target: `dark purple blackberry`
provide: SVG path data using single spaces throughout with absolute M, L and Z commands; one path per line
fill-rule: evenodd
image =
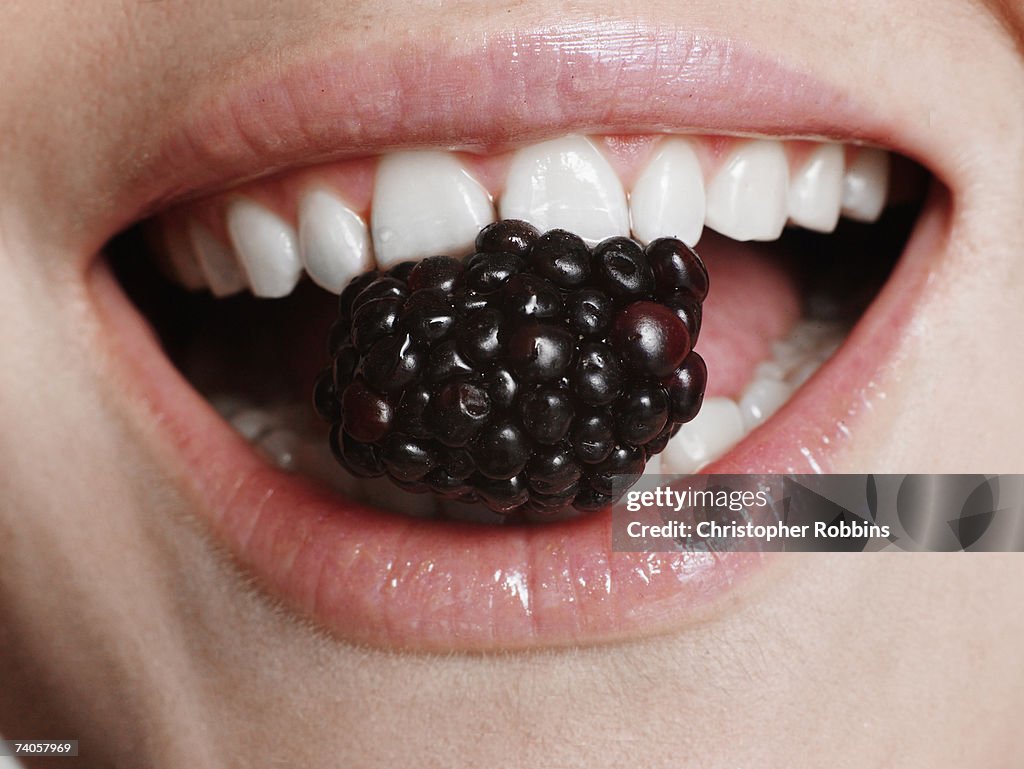
M 684 423 L 693 419 L 697 414 L 702 404 L 707 380 L 707 369 L 704 360 L 696 351 L 692 351 L 684 361 L 682 366 L 662 381 L 669 398 L 671 421 L 678 423 Z
M 639 299 L 650 296 L 655 286 L 654 274 L 640 245 L 631 239 L 623 237 L 614 237 L 603 241 L 595 247 L 593 255 L 593 271 L 596 284 L 613 298 Z
M 531 438 L 538 443 L 546 445 L 556 444 L 566 435 L 571 425 L 574 413 L 571 396 L 565 388 L 545 386 L 537 386 L 525 392 L 519 400 L 520 421 Z
M 407 283 L 410 292 L 416 292 L 422 289 L 434 288 L 450 294 L 458 277 L 462 271 L 462 264 L 460 260 L 449 256 L 432 256 L 424 259 L 417 264 L 410 273 Z
M 389 335 L 395 330 L 398 319 L 398 313 L 403 303 L 398 299 L 389 297 L 372 300 L 359 305 L 354 312 L 352 320 L 351 337 L 353 344 L 360 353 L 366 353 L 375 342 Z
M 613 347 L 622 355 L 624 363 L 633 374 L 658 378 L 667 376 L 677 369 L 691 349 L 690 336 L 684 323 L 672 309 L 655 302 L 646 300 L 631 303 L 618 312 L 613 322 L 610 341 Z
M 445 338 L 453 329 L 455 322 L 455 310 L 447 292 L 439 288 L 427 288 L 414 292 L 405 302 L 399 315 L 399 324 L 416 341 L 429 343 Z
M 357 379 L 345 389 L 341 399 L 341 417 L 346 433 L 358 441 L 374 443 L 382 439 L 390 432 L 394 409 L 387 397 L 370 389 L 364 380 Z
M 598 289 L 586 288 L 574 292 L 568 295 L 565 302 L 565 311 L 566 319 L 571 329 L 581 336 L 589 338 L 604 335 L 610 325 L 612 318 L 612 302 L 608 295 Z
M 538 320 L 556 318 L 561 314 L 563 304 L 559 290 L 549 281 L 534 275 L 516 274 L 503 286 L 504 300 L 504 310 L 515 320 L 529 318 Z
M 581 347 L 576 365 L 570 377 L 570 384 L 577 398 L 587 405 L 594 406 L 603 406 L 615 400 L 624 384 L 624 374 L 618 358 L 608 345 L 595 342 L 585 342 Z
M 644 250 L 656 282 L 655 294 L 662 298 L 668 298 L 678 293 L 691 294 L 698 302 L 702 302 L 707 296 L 709 284 L 708 276 L 705 266 L 694 250 L 681 241 L 674 238 L 661 238 L 651 242 Z
M 385 393 L 400 392 L 415 382 L 426 362 L 426 354 L 423 347 L 411 339 L 409 335 L 393 334 L 377 340 L 366 354 L 362 364 L 362 374 L 367 384 L 374 390 Z
M 528 257 L 531 267 L 541 276 L 563 289 L 580 288 L 587 284 L 591 273 L 591 254 L 583 240 L 576 235 L 563 230 L 556 229 L 547 232 L 538 239 Z
M 645 249 L 628 238 L 610 238 L 590 250 L 579 237 L 559 229 L 540 234 L 528 224 L 508 220 L 489 225 L 477 236 L 477 252 L 464 260 L 442 255 L 357 277 L 339 297 L 339 315 L 330 332 L 331 363 L 315 380 L 314 407 L 331 426 L 330 444 L 337 461 L 359 478 L 387 474 L 400 488 L 467 502 L 480 501 L 496 512 L 539 517 L 562 515 L 569 506 L 583 513 L 603 509 L 637 480 L 644 466 L 701 407 L 707 374 L 703 359 L 691 349 L 700 329 L 702 301 L 707 292 L 707 274 L 697 255 L 677 239 L 659 239 Z
M 488 225 L 481 230 L 478 234 L 475 241 L 475 249 L 477 253 L 510 253 L 518 256 L 525 257 L 530 253 L 539 235 L 538 230 L 526 222 L 518 220 L 501 220 Z
M 425 411 L 424 422 L 431 434 L 441 443 L 449 447 L 462 447 L 467 445 L 488 420 L 492 409 L 490 399 L 483 387 L 466 380 L 451 379 L 439 385 L 431 395 L 430 402 Z

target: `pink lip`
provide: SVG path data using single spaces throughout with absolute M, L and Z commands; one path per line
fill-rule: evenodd
M 926 144 L 926 137 L 910 136 L 911 126 L 893 125 L 876 110 L 866 110 L 838 89 L 729 40 L 704 32 L 662 28 L 630 21 L 568 21 L 559 26 L 462 38 L 458 50 L 435 41 L 386 46 L 376 42 L 334 58 L 299 58 L 282 73 L 247 72 L 236 84 L 212 92 L 199 87 L 191 103 L 183 105 L 181 122 L 170 122 L 120 214 L 127 215 L 111 232 L 180 197 L 195 197 L 231 184 L 291 167 L 421 145 L 488 150 L 567 132 L 627 133 L 694 130 L 743 134 L 822 136 L 882 143 L 903 153 Z
M 158 445 L 169 445 L 168 465 L 195 494 L 196 506 L 215 536 L 273 594 L 346 640 L 393 648 L 430 651 L 507 649 L 612 641 L 675 629 L 713 610 L 724 593 L 741 585 L 766 560 L 757 554 L 695 556 L 611 552 L 610 516 L 532 528 L 502 529 L 400 518 L 349 503 L 266 465 L 211 409 L 165 358 L 102 262 L 96 262 L 91 282 L 119 376 L 143 420 L 162 425 Z M 840 95 L 724 41 L 696 35 L 604 27 L 500 37 L 473 54 L 430 56 L 424 50 L 405 51 L 402 65 L 382 66 L 381 57 L 301 65 L 280 80 L 221 97 L 190 126 L 172 131 L 165 158 L 178 168 L 150 198 L 172 195 L 177 186 L 196 190 L 230 176 L 264 172 L 296 161 L 418 143 L 490 145 L 568 129 L 700 127 L 705 130 L 872 136 L 880 131 Z M 860 417 L 859 409 L 886 372 L 924 281 L 925 261 L 944 235 L 942 205 L 931 205 L 894 277 L 839 354 L 775 417 L 714 466 L 716 472 L 830 470 Z M 519 94 L 557 94 L 529 115 Z M 425 71 L 438 86 L 427 93 L 421 86 Z

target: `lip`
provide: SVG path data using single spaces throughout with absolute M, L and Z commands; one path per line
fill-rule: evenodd
M 914 122 L 857 102 L 843 90 L 733 40 L 702 30 L 685 30 L 628 20 L 577 19 L 570 15 L 556 26 L 466 35 L 457 50 L 438 42 L 402 41 L 402 46 L 373 44 L 323 59 L 324 37 L 310 42 L 311 51 L 285 52 L 281 71 L 268 72 L 247 62 L 222 75 L 212 87 L 199 83 L 177 119 L 169 121 L 126 191 L 110 234 L 160 209 L 289 168 L 422 145 L 491 152 L 565 133 L 625 133 L 694 132 L 832 139 L 881 145 L 924 163 L 942 180 L 948 157 Z
M 143 424 L 155 425 L 148 442 L 164 452 L 165 466 L 193 496 L 195 508 L 212 533 L 271 594 L 348 642 L 415 651 L 481 651 L 610 642 L 675 630 L 714 615 L 726 594 L 748 591 L 777 559 L 760 554 L 612 553 L 609 515 L 531 528 L 494 528 L 383 515 L 268 466 L 212 409 L 171 365 L 101 259 L 92 263 L 89 280 L 113 366 Z M 779 68 L 733 43 L 695 34 L 674 34 L 688 65 L 670 65 L 656 53 L 662 30 L 616 39 L 628 49 L 630 66 L 623 68 L 608 58 L 588 59 L 603 44 L 612 45 L 608 24 L 592 30 L 494 39 L 482 52 L 431 59 L 432 73 L 489 85 L 493 92 L 511 85 L 515 73 L 501 63 L 513 49 L 521 51 L 516 67 L 554 79 L 560 97 L 554 114 L 506 115 L 504 123 L 480 109 L 457 131 L 437 115 L 457 116 L 465 112 L 416 88 L 412 76 L 425 60 L 413 54 L 411 68 L 393 70 L 360 60 L 305 63 L 275 82 L 233 91 L 208 106 L 197 123 L 172 130 L 165 148 L 179 170 L 151 190 L 150 203 L 231 179 L 263 174 L 290 164 L 399 145 L 437 143 L 484 147 L 564 130 L 664 129 L 814 135 L 871 140 L 893 132 L 880 118 L 868 118 L 839 92 Z M 927 278 L 929 261 L 945 239 L 949 200 L 937 186 L 894 274 L 839 352 L 774 416 L 707 472 L 828 472 L 841 463 L 842 451 L 912 336 L 906 332 Z M 396 78 L 409 99 L 380 108 L 363 99 L 347 105 L 354 117 L 338 123 L 339 110 L 353 94 L 344 86 L 324 97 L 324 83 L 360 82 L 362 88 L 386 87 L 385 78 Z M 613 70 L 621 87 L 612 103 L 596 105 L 585 96 L 605 90 Z M 654 114 L 642 97 L 653 90 L 693 97 L 661 100 Z M 776 94 L 774 111 L 764 114 L 764 88 Z M 753 71 L 757 71 L 758 96 L 748 88 Z M 349 79 L 333 80 L 349 64 Z M 573 48 L 571 34 L 587 43 Z

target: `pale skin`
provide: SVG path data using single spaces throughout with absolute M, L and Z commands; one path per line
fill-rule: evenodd
M 1024 354 L 1015 332 L 1023 326 L 1024 180 L 1024 16 L 1000 3 L 923 0 L 826 5 L 806 0 L 674 3 L 660 0 L 492 3 L 412 3 L 224 0 L 174 3 L 96 1 L 87 3 L 8 2 L 0 12 L 5 48 L 0 60 L 0 361 L 0 682 L 0 733 L 12 737 L 70 737 L 88 744 L 88 766 L 304 766 L 1011 767 L 1024 750 L 1016 714 L 1024 704 L 1022 561 L 1014 555 L 812 556 L 782 560 L 699 623 L 668 635 L 619 645 L 503 656 L 418 656 L 351 648 L 266 597 L 197 523 L 185 485 L 172 475 L 136 403 L 120 397 L 84 277 L 96 250 L 116 231 L 152 149 L 153 125 L 189 92 L 247 72 L 271 72 L 310 50 L 438 34 L 460 42 L 522 25 L 568 24 L 608 14 L 712 31 L 778 57 L 919 128 L 923 161 L 949 188 L 953 209 L 949 238 L 936 249 L 931 282 L 884 389 L 840 463 L 845 471 L 1022 473 L 1020 385 Z

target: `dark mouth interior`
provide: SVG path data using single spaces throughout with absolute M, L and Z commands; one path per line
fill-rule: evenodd
M 327 363 L 328 331 L 336 315 L 337 297 L 304 279 L 289 297 L 275 300 L 257 299 L 246 293 L 219 300 L 206 292 L 189 292 L 164 277 L 138 226 L 121 233 L 109 243 L 106 254 L 123 289 L 154 330 L 166 355 L 198 392 L 208 399 L 230 396 L 255 406 L 294 404 L 298 430 L 319 431 L 326 447 L 328 428 L 317 421 L 310 401 L 316 373 Z M 923 195 L 914 195 L 911 201 L 891 203 L 877 223 L 863 224 L 843 219 L 833 234 L 821 234 L 789 227 L 778 241 L 755 246 L 766 259 L 781 260 L 797 285 L 805 318 L 836 321 L 852 326 L 876 296 L 902 253 L 923 204 Z

